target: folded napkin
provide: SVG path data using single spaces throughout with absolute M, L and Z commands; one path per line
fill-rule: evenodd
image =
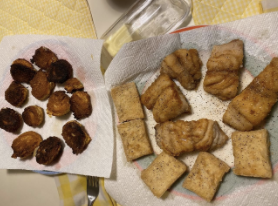
M 263 13 L 260 2 L 262 0 L 193 0 L 193 12 L 192 16 L 196 25 L 205 25 L 218 24 L 233 21 L 251 16 Z

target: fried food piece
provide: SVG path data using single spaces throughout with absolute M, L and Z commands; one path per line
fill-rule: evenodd
M 84 87 L 82 83 L 76 78 L 72 78 L 68 79 L 65 83 L 65 87 L 64 85 L 65 90 L 69 93 L 71 93 L 75 91 L 84 89 Z
M 38 150 L 36 152 L 36 162 L 40 164 L 47 165 L 49 165 L 53 163 L 61 154 L 63 150 L 63 145 L 62 141 L 58 137 L 52 136 L 40 142 Z
M 269 65 L 256 77 L 253 80 L 242 92 L 231 101 L 223 117 L 223 122 L 238 130 L 243 131 L 248 131 L 261 124 L 262 122 L 268 115 L 270 113 L 273 106 L 277 101 L 278 97 L 278 58 L 273 58 Z
M 211 151 L 223 146 L 227 141 L 228 137 L 221 129 L 216 121 L 205 119 L 201 119 L 197 121 L 185 121 L 179 120 L 175 122 L 167 122 L 155 125 L 156 134 L 155 132 L 156 141 L 159 147 L 165 152 L 170 155 L 174 156 L 178 156 L 182 153 L 196 151 Z
M 36 75 L 34 77 L 30 82 L 30 85 L 32 89 L 32 95 L 39 100 L 44 100 L 49 97 L 53 90 L 55 86 L 55 83 L 51 82 L 50 83 L 47 79 L 47 75 L 46 73 L 42 71 L 38 71 Z
M 141 96 L 141 103 L 146 106 L 146 108 L 150 110 L 153 109 L 154 106 L 159 96 L 164 90 L 165 89 L 170 86 L 174 86 L 175 84 L 167 74 L 160 74 L 158 77 L 151 85 Z
M 33 78 L 37 72 L 37 71 L 33 66 L 31 63 L 24 59 L 17 59 L 12 63 L 10 71 L 11 75 L 15 81 L 19 82 L 20 83 L 29 83 Z
M 48 81 L 58 83 L 63 83 L 69 79 L 70 78 L 72 78 L 73 72 L 72 65 L 67 61 L 63 59 L 61 59 L 54 62 L 52 63 L 49 68 L 47 74 L 48 72 Z
M 0 128 L 8 132 L 12 132 L 14 133 L 18 131 L 22 126 L 23 125 L 23 121 L 21 115 L 16 111 L 12 109 L 8 108 L 2 108 L 0 112 Z
M 34 63 L 40 68 L 43 70 L 48 70 L 50 66 L 52 63 L 57 61 L 58 59 L 57 55 L 49 49 L 43 46 L 42 46 L 36 50 L 35 53 L 30 61 L 33 63 Z
M 36 105 L 32 105 L 34 106 L 29 106 L 25 108 L 22 114 L 23 121 L 28 125 L 33 127 L 37 127 L 41 125 L 43 123 L 44 117 L 44 112 L 43 108 L 40 107 Z
M 116 108 L 117 114 L 120 122 L 124 122 L 129 120 L 138 119 L 142 119 L 145 117 L 141 104 L 138 91 L 136 86 L 134 82 L 131 82 L 112 88 L 111 93 L 114 104 Z
M 166 153 L 162 152 L 162 153 L 158 155 L 148 168 L 142 171 L 141 176 L 142 179 L 156 197 L 161 197 L 180 176 L 185 172 L 187 168 L 185 164 L 182 162 L 173 157 L 166 154 Z
M 229 100 L 233 98 L 237 95 L 239 83 L 239 70 L 243 64 L 243 41 L 236 39 L 226 44 L 214 46 L 210 57 L 207 63 L 207 72 L 204 81 L 203 86 L 205 91 L 217 97 L 222 100 Z
M 233 151 L 235 167 L 233 171 L 236 175 L 256 177 L 267 178 L 272 178 L 272 169 L 270 160 L 269 143 L 268 133 L 266 129 L 261 129 L 261 130 L 246 132 L 236 132 L 232 133 L 232 139 Z
M 70 97 L 64 92 L 66 91 L 55 91 L 50 97 L 47 104 L 47 114 L 51 116 L 62 116 L 70 112 L 70 106 L 71 108 L 70 101 Z
M 72 148 L 73 154 L 75 154 L 77 155 L 83 152 L 87 147 L 91 140 L 91 138 L 88 134 L 85 129 L 81 124 L 74 120 L 72 121 L 70 121 L 65 124 L 62 129 L 62 135 L 67 145 L 71 148 Z
M 158 98 L 153 108 L 153 116 L 156 122 L 158 123 L 162 123 L 170 120 L 173 119 L 182 114 L 191 112 L 191 109 L 185 97 L 178 87 L 175 85 L 176 86 L 171 86 L 166 88 L 161 94 Z
M 193 49 L 188 50 L 184 49 L 180 49 L 165 57 L 161 65 L 161 68 L 160 73 L 169 75 L 170 77 L 178 80 L 182 86 L 186 89 L 191 90 L 195 89 L 200 81 L 202 76 L 201 71 L 202 63 L 199 57 L 198 52 L 197 50 Z
M 223 177 L 230 169 L 230 167 L 223 161 L 217 158 L 213 155 L 209 153 L 205 152 L 200 152 L 195 163 L 194 164 L 192 169 L 188 175 L 183 183 L 183 187 L 195 193 L 206 200 L 206 201 L 211 202 L 221 182 Z
M 138 119 L 134 120 L 132 120 L 121 124 L 117 126 L 120 135 L 122 140 L 125 153 L 128 162 L 139 158 L 146 155 L 153 154 L 153 150 L 151 146 L 147 132 L 145 127 L 144 120 Z
M 77 120 L 85 118 L 91 115 L 92 111 L 92 106 L 90 96 L 87 92 L 81 91 L 77 91 L 71 96 L 70 101 L 70 109 L 73 113 L 74 116 Z
M 28 96 L 28 89 L 24 87 L 24 86 L 17 82 L 13 81 L 5 92 L 5 99 L 12 105 L 18 107 L 22 106 L 23 104 L 26 100 Z
M 42 137 L 37 133 L 32 131 L 28 131 L 28 132 L 23 133 L 20 135 L 13 141 L 12 146 L 11 146 L 14 152 L 12 156 L 10 157 L 15 158 L 19 157 L 22 158 L 27 158 L 33 155 L 34 150 L 37 148 L 42 140 Z

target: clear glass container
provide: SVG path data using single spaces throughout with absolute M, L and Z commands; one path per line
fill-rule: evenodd
M 124 44 L 128 42 L 164 34 L 169 33 L 175 30 L 189 17 L 191 5 L 191 0 L 139 0 L 124 14 L 105 32 L 101 38 L 105 40 L 102 52 L 101 65 L 104 72 L 108 66 L 113 58 Z

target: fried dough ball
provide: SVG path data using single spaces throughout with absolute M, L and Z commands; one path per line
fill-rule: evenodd
M 67 114 L 69 111 L 70 113 L 70 97 L 64 92 L 66 91 L 55 91 L 50 97 L 47 104 L 47 114 L 49 114 L 51 116 L 61 116 Z
M 36 153 L 36 162 L 40 164 L 47 165 L 49 165 L 59 158 L 63 150 L 63 145 L 62 141 L 58 137 L 52 136 L 40 142 L 39 147 Z
M 29 83 L 33 78 L 37 72 L 37 71 L 33 66 L 31 63 L 24 59 L 17 59 L 12 63 L 10 71 L 12 78 L 16 81 L 22 83 Z
M 51 64 L 52 63 L 57 61 L 58 59 L 57 55 L 49 49 L 43 46 L 39 48 L 35 51 L 35 53 L 30 61 L 33 63 L 34 63 L 40 68 L 44 70 L 48 70 Z
M 80 119 L 85 118 L 91 115 L 92 111 L 92 106 L 90 96 L 87 92 L 82 91 L 78 91 L 74 93 L 73 94 L 70 99 L 70 109 L 73 113 L 74 117 L 79 120 Z
M 74 92 L 75 91 L 84 89 L 84 87 L 82 83 L 76 78 L 72 78 L 68 79 L 65 83 L 65 87 L 64 87 L 67 92 L 70 93 Z
M 44 112 L 43 108 L 40 107 L 36 105 L 32 105 L 34 106 L 29 106 L 25 108 L 22 114 L 22 117 L 25 123 L 30 126 L 34 127 L 38 127 L 39 126 L 43 123 L 44 117 Z
M 58 83 L 63 83 L 69 79 L 70 78 L 72 78 L 73 72 L 72 66 L 71 65 L 68 61 L 61 59 L 51 64 L 48 71 L 48 81 Z
M 62 131 L 62 135 L 67 145 L 73 150 L 73 154 L 75 154 L 77 155 L 83 152 L 87 147 L 91 140 L 91 138 L 87 133 L 85 129 L 81 124 L 74 120 L 68 122 L 63 126 Z
M 17 82 L 13 81 L 5 92 L 5 98 L 8 102 L 14 106 L 18 107 L 22 106 L 25 101 L 26 101 L 28 94 L 28 89 L 24 87 L 24 86 Z
M 15 158 L 19 157 L 22 158 L 27 158 L 33 155 L 34 150 L 37 148 L 42 140 L 42 137 L 37 133 L 32 131 L 28 131 L 28 132 L 23 133 L 20 135 L 13 141 L 12 146 L 11 146 L 14 152 L 12 156 L 10 157 Z
M 23 121 L 21 115 L 16 111 L 12 109 L 8 108 L 2 108 L 0 111 L 0 128 L 8 132 L 12 132 L 14 133 L 18 131 L 22 126 L 23 125 Z
M 32 88 L 32 92 L 31 92 L 34 97 L 40 100 L 44 100 L 49 97 L 53 90 L 55 86 L 55 83 L 51 82 L 50 83 L 47 79 L 47 74 L 41 70 L 37 72 L 37 73 L 34 77 L 30 82 L 30 84 Z

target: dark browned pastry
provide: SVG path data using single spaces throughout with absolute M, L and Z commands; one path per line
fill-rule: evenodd
M 70 99 L 70 109 L 73 113 L 74 117 L 79 120 L 80 119 L 85 118 L 91 115 L 92 111 L 92 106 L 90 96 L 87 92 L 82 91 L 78 91 L 74 93 L 73 94 Z
M 75 154 L 77 155 L 83 152 L 87 147 L 91 140 L 91 138 L 87 133 L 85 129 L 81 124 L 74 120 L 68 122 L 63 126 L 62 131 L 62 135 L 67 145 L 73 150 L 73 154 Z
M 71 65 L 68 61 L 61 59 L 51 64 L 48 71 L 48 81 L 58 83 L 63 83 L 69 79 L 70 78 L 72 78 L 73 72 L 72 66 Z
M 16 111 L 12 109 L 8 108 L 2 108 L 0 112 L 0 128 L 6 131 L 15 133 L 16 132 L 21 128 L 23 124 L 23 120 L 22 119 L 21 114 L 20 114 Z
M 33 66 L 31 63 L 24 59 L 17 59 L 12 63 L 10 71 L 11 75 L 15 81 L 22 83 L 29 83 L 33 78 L 37 72 L 37 71 Z
M 39 147 L 36 153 L 36 159 L 37 163 L 45 165 L 49 165 L 57 160 L 58 159 L 63 150 L 63 145 L 62 141 L 58 137 L 52 136 L 40 142 Z
M 66 91 L 55 91 L 50 97 L 47 104 L 47 114 L 49 114 L 51 116 L 61 116 L 67 114 L 69 111 L 70 113 L 70 97 L 64 92 Z
M 52 63 L 57 61 L 58 59 L 57 55 L 49 49 L 43 46 L 36 50 L 34 55 L 30 61 L 33 63 L 34 63 L 40 68 L 44 70 L 48 70 L 50 66 Z
M 22 106 L 26 99 L 27 99 L 28 93 L 28 89 L 24 87 L 24 86 L 17 82 L 13 81 L 5 92 L 5 98 L 8 102 L 14 106 L 18 107 Z
M 44 112 L 43 108 L 40 107 L 36 105 L 32 105 L 34 106 L 29 106 L 25 108 L 22 114 L 22 117 L 25 123 L 30 126 L 34 127 L 38 127 L 39 126 L 43 123 L 44 117 Z
M 55 86 L 55 83 L 51 82 L 50 83 L 47 79 L 47 74 L 41 70 L 37 72 L 37 73 L 34 77 L 30 82 L 30 84 L 32 88 L 32 92 L 31 92 L 34 97 L 40 100 L 44 100 L 49 97 L 53 90 Z
M 69 93 L 71 93 L 75 91 L 84 89 L 84 87 L 82 83 L 76 78 L 72 78 L 68 79 L 65 83 L 65 90 Z
M 28 131 L 28 132 L 23 133 L 16 138 L 13 142 L 12 144 L 12 148 L 14 152 L 12 156 L 10 157 L 15 158 L 19 157 L 22 158 L 27 158 L 33 155 L 34 151 L 39 145 L 42 140 L 42 137 L 37 133 L 32 131 Z

